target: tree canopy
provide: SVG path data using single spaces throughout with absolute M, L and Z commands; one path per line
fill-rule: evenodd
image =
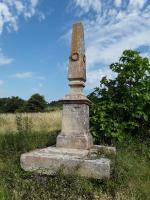
M 44 112 L 46 109 L 48 104 L 47 103 L 44 97 L 45 96 L 43 96 L 39 94 L 33 94 L 28 100 L 24 100 L 18 97 L 18 96 L 16 97 L 0 98 L 0 113 L 8 113 L 25 112 Z
M 19 111 L 19 109 L 23 107 L 25 102 L 25 100 L 21 99 L 22 98 L 11 96 L 13 97 L 4 98 L 0 98 L 0 113 L 13 113 Z
M 44 96 L 41 95 L 37 93 L 35 94 L 33 94 L 28 100 L 25 105 L 25 111 L 28 112 L 44 112 L 46 108 L 47 104 L 46 100 L 45 100 Z
M 96 87 L 92 93 L 87 97 L 92 101 L 92 105 L 90 111 L 90 115 L 91 131 L 95 138 L 96 142 L 104 141 L 109 139 L 122 140 L 125 134 L 140 135 L 142 136 L 147 134 L 150 127 L 150 64 L 148 58 L 142 58 L 139 53 L 139 52 L 131 50 L 125 50 L 119 60 L 119 61 L 110 65 L 110 70 L 111 68 L 113 72 L 117 73 L 116 78 L 112 79 L 108 79 L 107 77 L 103 77 L 100 81 L 99 87 Z

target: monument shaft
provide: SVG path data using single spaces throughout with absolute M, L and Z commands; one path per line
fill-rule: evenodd
M 70 93 L 63 98 L 63 102 L 62 125 L 62 129 L 60 134 L 57 138 L 57 141 L 56 146 L 59 147 L 79 149 L 90 149 L 92 145 L 92 138 L 89 131 L 89 105 L 90 101 L 87 98 L 83 93 L 84 83 L 86 80 L 86 61 L 85 57 L 84 38 L 84 33 L 83 26 L 81 23 L 77 23 L 73 25 L 72 39 L 71 48 L 71 54 L 69 58 L 69 62 L 68 77 L 70 89 Z
M 84 34 L 83 25 L 81 23 L 77 23 L 73 25 L 72 39 L 71 48 L 71 54 L 69 60 L 68 78 L 70 81 L 73 80 L 83 80 L 85 83 L 86 79 L 86 67 L 85 69 L 86 63 L 85 55 L 84 40 Z

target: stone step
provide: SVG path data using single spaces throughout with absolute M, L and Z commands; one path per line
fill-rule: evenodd
M 62 148 L 48 147 L 48 148 L 37 150 L 32 151 L 21 155 L 21 167 L 26 171 L 30 171 L 43 174 L 54 175 L 60 170 L 63 170 L 64 175 L 65 174 L 70 174 L 75 173 L 81 176 L 84 176 L 88 178 L 102 179 L 106 179 L 110 178 L 110 160 L 105 158 L 95 159 L 91 159 L 85 158 L 88 154 L 88 150 L 80 150 L 72 149 L 70 153 L 67 148 L 67 150 Z

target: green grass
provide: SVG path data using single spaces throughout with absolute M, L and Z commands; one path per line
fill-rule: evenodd
M 49 176 L 31 173 L 23 171 L 20 166 L 20 155 L 25 152 L 38 148 L 50 146 L 56 143 L 56 137 L 59 131 L 48 131 L 44 129 L 36 132 L 30 119 L 26 116 L 20 116 L 16 118 L 17 129 L 16 133 L 10 131 L 6 134 L 0 134 L 0 200 L 72 200 L 142 200 L 150 200 L 150 152 L 149 145 L 134 139 L 128 139 L 122 144 L 117 144 L 117 157 L 112 158 L 114 167 L 112 171 L 111 179 L 105 181 L 85 179 L 75 175 L 64 176 L 61 171 L 55 176 Z M 53 124 L 57 124 L 56 119 Z
M 105 200 L 150 200 L 150 150 L 148 145 L 139 143 L 138 141 L 125 141 L 123 145 L 118 145 L 117 155 L 113 162 L 115 167 L 112 173 L 111 179 L 106 181 L 94 180 L 89 180 L 73 175 L 65 176 L 60 172 L 55 176 L 49 176 L 36 174 L 25 172 L 20 168 L 20 157 L 21 153 L 37 148 L 49 146 L 55 144 L 56 137 L 58 132 L 49 133 L 45 132 L 41 133 L 37 132 L 31 133 L 22 133 L 0 135 L 0 200 L 56 200 L 54 199 L 63 200 L 85 200 L 83 199 L 92 200 L 96 199 Z

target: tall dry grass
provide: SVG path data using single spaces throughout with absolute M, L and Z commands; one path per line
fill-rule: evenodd
M 23 118 L 27 117 L 32 124 L 32 131 L 41 132 L 46 131 L 46 132 L 58 130 L 61 128 L 61 111 L 57 110 L 58 111 L 54 111 L 47 113 L 30 113 L 12 114 L 0 114 L 0 134 L 5 134 L 10 132 L 15 133 L 17 132 L 17 127 L 16 120 L 17 116 L 21 116 Z

